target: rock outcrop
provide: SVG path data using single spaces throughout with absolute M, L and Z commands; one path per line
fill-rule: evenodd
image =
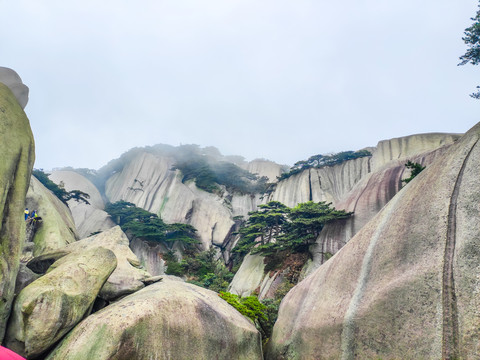
M 370 148 L 372 156 L 348 161 L 334 166 L 308 169 L 279 182 L 274 190 L 264 201 L 280 201 L 288 206 L 293 207 L 302 202 L 313 201 L 323 201 L 332 202 L 334 207 L 355 213 L 351 218 L 326 225 L 316 242 L 310 249 L 313 259 L 305 268 L 305 274 L 311 273 L 325 261 L 325 254 L 333 255 L 337 252 L 370 220 L 389 202 L 402 187 L 401 179 L 407 176 L 408 171 L 404 165 L 407 159 L 428 166 L 437 158 L 443 155 L 447 150 L 460 136 L 455 134 L 440 134 L 434 133 L 408 136 L 379 142 L 376 148 Z M 259 294 L 267 294 L 273 292 L 268 288 L 280 281 L 277 276 L 282 274 L 259 274 L 258 259 L 254 266 L 248 257 L 245 264 L 237 271 L 230 288 L 232 292 L 246 296 L 259 289 Z
M 241 165 L 241 167 L 253 174 L 257 174 L 260 178 L 264 176 L 268 178 L 268 182 L 273 182 L 277 181 L 277 177 L 281 175 L 284 172 L 288 171 L 288 166 L 284 165 L 280 165 L 272 161 L 267 160 L 263 159 L 256 159 Z
M 60 339 L 88 314 L 101 288 L 116 266 L 116 258 L 112 251 L 101 247 L 96 247 L 83 252 L 76 252 L 61 258 L 51 266 L 48 273 L 32 283 L 22 290 L 15 301 L 6 337 L 6 346 L 29 359 L 36 358 L 47 350 Z
M 2 83 L 8 87 L 11 90 L 20 106 L 24 109 L 28 102 L 29 89 L 22 81 L 19 75 L 13 70 L 9 68 L 4 67 L 0 67 L 0 83 Z
M 268 354 L 268 359 L 357 358 L 408 359 L 431 358 L 477 358 L 480 344 L 480 316 L 477 292 L 480 287 L 479 249 L 480 245 L 480 187 L 478 181 L 480 165 L 480 123 L 459 140 L 402 190 L 332 258 L 289 292 L 282 302 Z
M 162 281 L 149 286 L 115 303 L 88 317 L 69 334 L 46 359 L 51 360 L 66 360 L 73 359 L 80 360 L 135 359 L 139 360 L 156 359 L 199 359 L 263 359 L 260 335 L 251 322 L 211 291 L 179 281 L 174 281 L 165 277 Z
M 77 240 L 78 236 L 76 231 L 74 222 L 71 214 L 69 208 L 44 186 L 32 175 L 25 202 L 30 211 L 36 210 L 42 220 L 34 234 L 33 241 L 34 243 L 33 256 L 38 256 L 46 252 L 57 250 Z
M 166 266 L 162 255 L 169 251 L 164 244 L 160 243 L 153 244 L 153 243 L 141 240 L 142 239 L 133 239 L 130 244 L 130 247 L 139 260 L 141 265 L 152 275 L 161 275 L 165 274 Z
M 157 214 L 168 223 L 182 222 L 193 225 L 197 230 L 197 234 L 201 240 L 204 248 L 207 249 L 213 245 L 222 246 L 234 226 L 233 215 L 230 202 L 237 204 L 236 200 L 229 200 L 224 197 L 198 189 L 193 181 L 183 184 L 181 175 L 178 170 L 171 170 L 174 164 L 173 159 L 163 156 L 158 156 L 145 152 L 139 153 L 119 171 L 108 179 L 105 190 L 106 195 L 111 202 L 125 200 L 149 211 Z M 245 213 L 250 210 L 242 211 L 237 208 L 237 212 Z
M 34 142 L 29 122 L 25 114 L 14 95 L 7 86 L 0 82 L 0 131 L 1 135 L 0 150 L 2 157 L 0 164 L 0 301 L 0 340 L 3 339 L 6 324 L 14 294 L 15 281 L 19 266 L 20 257 L 25 235 L 25 224 L 23 215 L 25 200 L 34 161 Z
M 103 231 L 112 228 L 115 224 L 104 210 L 104 203 L 101 195 L 98 189 L 85 177 L 73 171 L 54 171 L 48 177 L 58 185 L 62 184 L 67 191 L 79 190 L 89 195 L 89 204 L 72 199 L 68 201 L 68 205 L 72 213 L 76 228 L 80 238 L 84 238 L 89 236 L 94 233 Z
M 74 253 L 80 253 L 101 247 L 112 251 L 115 255 L 117 265 L 114 272 L 110 275 L 99 293 L 99 297 L 104 299 L 110 301 L 139 290 L 144 287 L 143 280 L 152 276 L 147 272 L 140 268 L 140 263 L 138 259 L 129 247 L 129 240 L 118 225 L 115 227 L 93 236 L 76 242 L 56 251 L 52 251 L 34 259 L 28 263 L 29 267 L 40 272 L 48 267 L 50 264 L 66 255 Z
M 230 285 L 228 291 L 242 297 L 251 295 L 255 289 L 259 288 L 265 277 L 264 271 L 265 267 L 264 261 L 264 257 L 259 255 L 253 255 L 249 254 L 245 256 L 240 267 Z

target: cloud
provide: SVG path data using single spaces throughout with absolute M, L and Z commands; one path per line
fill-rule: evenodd
M 47 168 L 64 165 L 98 168 L 130 147 L 157 143 L 214 145 L 224 153 L 244 155 L 249 158 L 263 157 L 289 164 L 317 153 L 356 149 L 374 144 L 381 139 L 429 131 L 464 132 L 478 120 L 478 103 L 467 97 L 476 85 L 474 67 L 456 68 L 457 59 L 466 49 L 460 38 L 476 10 L 476 2 L 439 0 L 391 2 L 372 0 L 334 2 L 301 0 L 293 2 L 284 0 L 147 1 L 68 1 L 0 0 L 2 65 L 14 68 L 30 88 L 30 101 L 26 109 L 36 137 L 37 167 Z M 62 151 L 55 150 L 58 143 Z

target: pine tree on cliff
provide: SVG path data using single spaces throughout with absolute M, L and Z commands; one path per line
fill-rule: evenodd
M 457 65 L 464 65 L 470 63 L 473 65 L 478 65 L 480 62 L 480 10 L 478 10 L 475 17 L 470 19 L 474 21 L 474 23 L 464 31 L 465 35 L 462 39 L 467 45 L 469 47 L 464 55 L 460 57 L 461 62 Z M 476 99 L 480 99 L 480 90 L 476 92 L 471 94 L 470 96 Z M 480 89 L 479 85 L 476 89 Z

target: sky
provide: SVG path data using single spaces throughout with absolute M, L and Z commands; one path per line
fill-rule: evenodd
M 480 83 L 480 66 L 456 66 L 467 48 L 462 39 L 465 28 L 471 25 L 479 4 L 477 0 L 411 0 L 397 1 L 375 0 L 144 0 L 140 1 L 126 0 L 0 0 L 0 65 L 14 69 L 30 89 L 29 102 L 25 109 L 35 137 L 36 157 L 35 168 L 51 169 L 65 166 L 99 168 L 133 147 L 158 144 L 215 146 L 225 155 L 241 155 L 248 159 L 263 158 L 290 165 L 309 156 L 375 146 L 380 140 L 426 132 L 465 132 L 480 120 L 480 101 L 468 97 Z

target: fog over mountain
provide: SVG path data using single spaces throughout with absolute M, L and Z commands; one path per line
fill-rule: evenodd
M 474 66 L 456 67 L 466 47 L 461 38 L 466 27 L 470 26 L 477 4 L 474 0 L 385 2 L 378 0 L 330 2 L 306 1 L 192 1 L 95 2 L 91 0 L 62 2 L 53 0 L 37 2 L 31 0 L 1 1 L 0 18 L 4 31 L 0 32 L 2 66 L 14 68 L 30 88 L 30 101 L 25 109 L 36 135 L 36 167 L 48 169 L 61 166 L 99 168 L 132 147 L 157 144 L 215 146 L 224 154 L 238 154 L 250 159 L 260 157 L 288 164 L 315 154 L 358 149 L 376 144 L 379 140 L 425 132 L 465 132 L 478 121 L 478 103 L 468 97 L 478 83 Z

